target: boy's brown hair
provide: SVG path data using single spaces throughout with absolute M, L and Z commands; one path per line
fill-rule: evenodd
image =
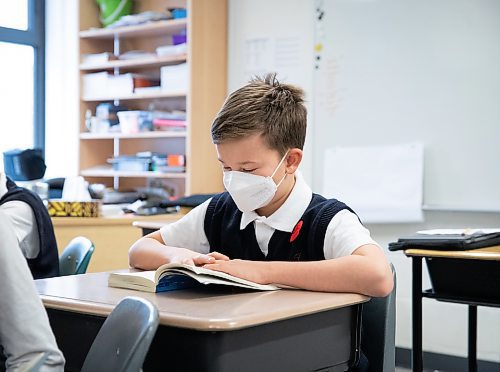
M 215 145 L 231 139 L 239 139 L 254 134 L 261 133 L 268 146 L 283 155 L 291 148 L 303 149 L 305 139 L 307 122 L 307 111 L 304 105 L 303 92 L 300 88 L 286 84 L 281 84 L 276 78 L 276 74 L 269 74 L 263 77 L 256 77 L 247 84 L 229 95 L 213 122 L 211 129 L 212 140 Z

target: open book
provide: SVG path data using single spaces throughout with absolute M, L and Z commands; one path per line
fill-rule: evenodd
M 201 267 L 175 263 L 169 263 L 161 266 L 155 271 L 123 272 L 110 273 L 108 280 L 108 286 L 113 287 L 125 288 L 149 292 L 161 292 L 194 287 L 203 284 L 212 284 L 234 286 L 250 289 L 266 291 L 280 289 L 273 285 L 262 285 L 221 272 L 211 270 Z

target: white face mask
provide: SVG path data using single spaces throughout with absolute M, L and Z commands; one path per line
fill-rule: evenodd
M 288 154 L 288 151 L 283 157 L 274 171 L 271 176 L 267 177 L 238 171 L 225 171 L 223 179 L 224 186 L 231 196 L 236 204 L 239 210 L 243 212 L 250 212 L 265 206 L 272 200 L 278 188 L 286 176 L 286 173 L 277 185 L 272 178 Z

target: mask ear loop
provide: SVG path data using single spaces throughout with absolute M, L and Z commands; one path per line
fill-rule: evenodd
M 287 151 L 280 161 L 279 163 L 270 177 L 272 179 L 275 174 L 283 162 L 286 158 L 288 154 L 289 151 L 287 149 Z M 276 186 L 278 188 L 285 178 L 286 178 L 287 174 L 285 171 L 285 175 L 283 177 Z

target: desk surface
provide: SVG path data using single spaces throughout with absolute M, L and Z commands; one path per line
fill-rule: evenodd
M 107 316 L 118 302 L 126 296 L 135 296 L 145 298 L 157 306 L 160 314 L 160 324 L 203 331 L 224 330 L 234 330 L 301 316 L 361 303 L 367 301 L 368 297 L 359 294 L 341 293 L 328 293 L 294 290 L 282 290 L 267 292 L 251 292 L 235 291 L 230 288 L 226 290 L 205 288 L 165 292 L 156 294 L 117 288 L 107 287 L 108 272 L 35 280 L 35 284 L 44 304 L 48 308 L 102 316 Z
M 157 230 L 158 230 L 165 225 L 169 223 L 175 222 L 176 221 L 168 220 L 165 219 L 161 221 L 135 221 L 133 222 L 133 226 L 144 229 Z
M 52 217 L 52 220 L 54 227 L 67 226 L 89 226 L 122 225 L 130 226 L 134 222 L 142 222 L 148 224 L 152 224 L 159 223 L 164 224 L 174 222 L 181 218 L 186 213 L 182 212 L 176 213 L 151 216 L 138 216 L 131 214 L 125 214 L 121 216 L 91 217 Z
M 500 246 L 492 246 L 494 247 L 481 248 L 472 250 L 460 251 L 442 251 L 438 250 L 416 249 L 408 249 L 404 251 L 406 256 L 435 257 L 446 258 L 468 259 L 481 260 L 487 260 L 500 261 Z

